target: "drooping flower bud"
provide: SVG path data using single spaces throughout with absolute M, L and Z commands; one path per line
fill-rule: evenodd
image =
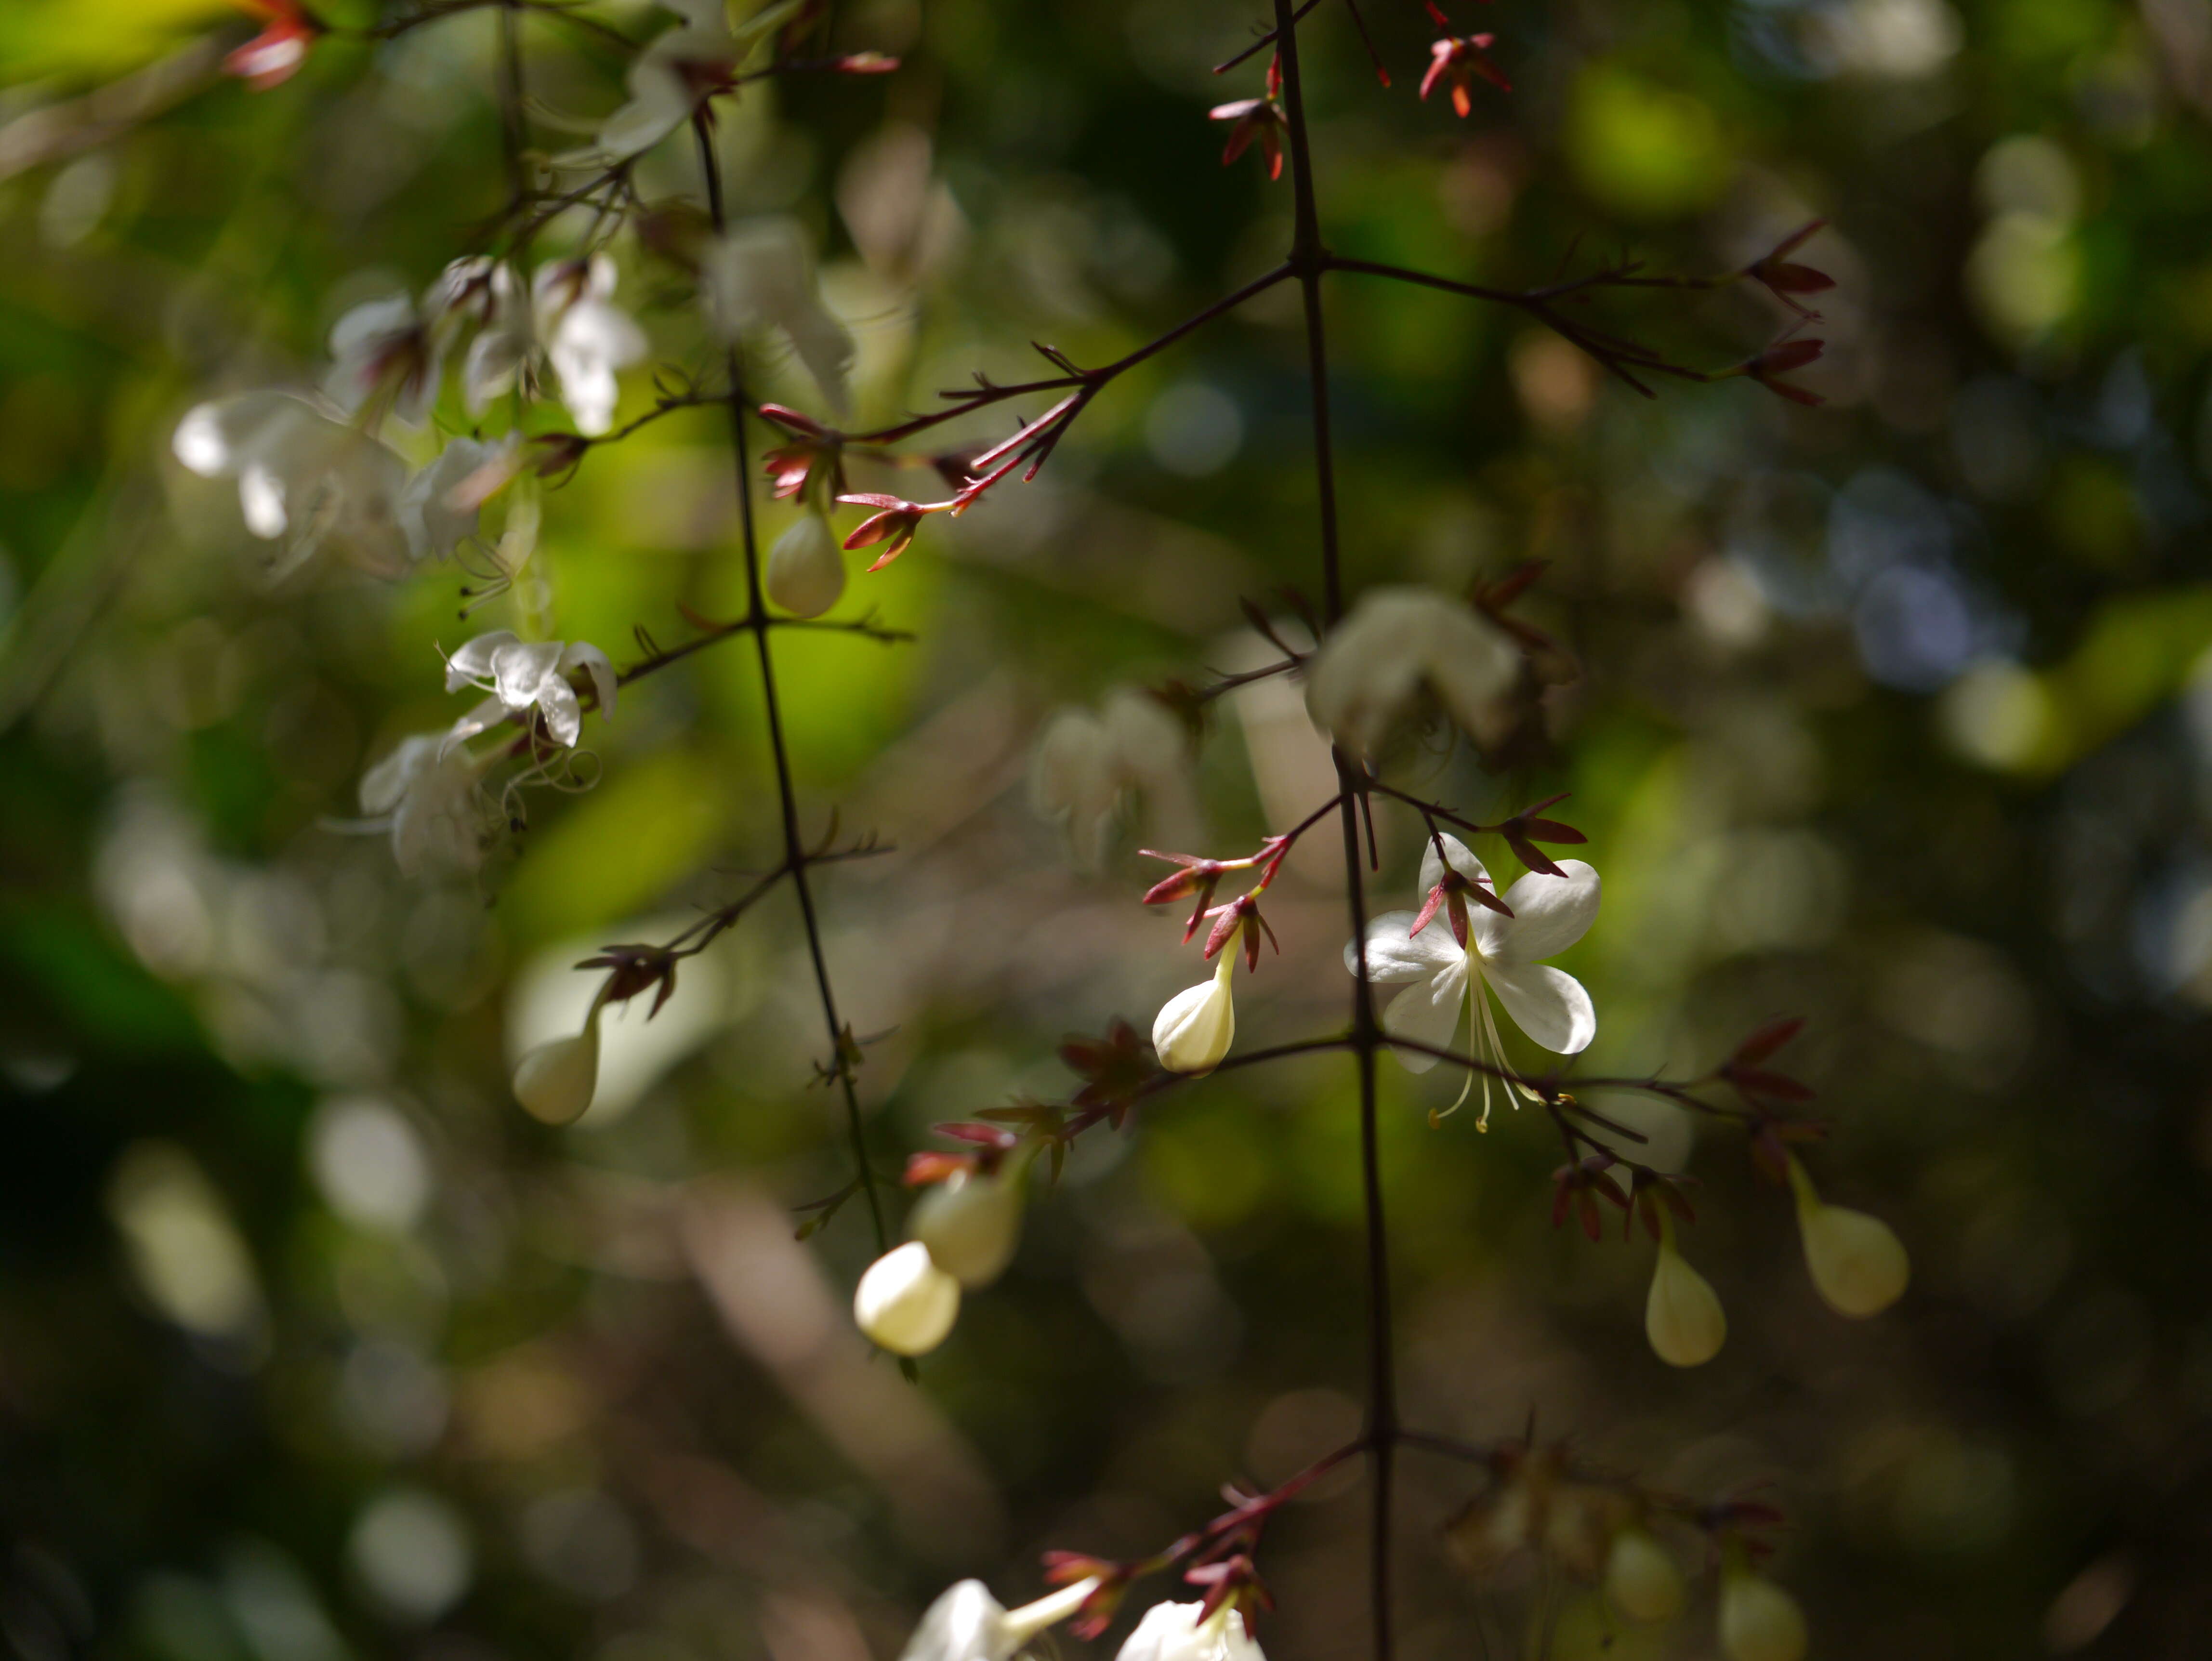
M 1734 1569 L 1724 1573 L 1719 1602 L 1718 1625 L 1722 1650 L 1730 1661 L 1801 1661 L 1808 1646 L 1807 1624 L 1795 1599 L 1777 1584 L 1747 1569 Z
M 1674 1559 L 1652 1535 L 1640 1527 L 1630 1527 L 1615 1536 L 1608 1555 L 1604 1581 L 1606 1592 L 1614 1605 L 1632 1620 L 1654 1624 L 1674 1619 L 1685 1603 L 1685 1583 Z
M 872 1264 L 857 1285 L 854 1299 L 855 1319 L 864 1334 L 882 1348 L 903 1356 L 920 1356 L 937 1348 L 951 1332 L 959 1310 L 960 1282 L 933 1262 L 928 1248 L 917 1239 L 893 1249 Z
M 1156 1018 L 1152 1038 L 1162 1066 L 1170 1071 L 1192 1075 L 1208 1074 L 1222 1062 L 1233 1041 L 1235 1022 L 1231 980 L 1237 957 L 1234 952 L 1224 952 L 1212 979 L 1186 989 L 1164 1004 Z
M 933 1262 L 970 1291 L 996 1281 L 1011 1261 L 1019 1240 L 1024 1200 L 1022 1168 L 1011 1165 L 988 1176 L 960 1171 L 930 1189 L 917 1202 L 908 1223 L 910 1238 L 926 1246 Z
M 1802 1163 L 1792 1156 L 1788 1167 L 1796 1202 L 1806 1259 L 1814 1285 L 1823 1299 L 1839 1314 L 1856 1318 L 1869 1317 L 1889 1306 L 1902 1294 L 1910 1279 L 1910 1261 L 1904 1245 L 1886 1223 L 1865 1212 L 1827 1204 L 1819 1197 Z
M 829 611 L 842 594 L 848 577 L 835 532 L 824 514 L 810 509 L 781 535 L 769 551 L 764 583 L 769 598 L 798 618 L 812 618 Z
M 1678 1367 L 1697 1366 L 1711 1360 L 1724 1343 L 1727 1325 L 1724 1311 L 1712 1287 L 1680 1255 L 1674 1244 L 1672 1220 L 1662 1212 L 1658 1256 L 1647 1299 L 1646 1332 L 1652 1349 L 1663 1361 Z
M 1242 1613 L 1226 1602 L 1207 1616 L 1202 1602 L 1156 1603 L 1146 1613 L 1120 1649 L 1115 1661 L 1265 1661 L 1261 1648 L 1250 1636 Z
M 590 1108 L 594 1096 L 599 1061 L 599 1006 L 595 1003 L 580 1033 L 538 1045 L 527 1052 L 515 1067 L 511 1087 L 518 1102 L 535 1117 L 546 1123 L 561 1127 L 575 1122 Z

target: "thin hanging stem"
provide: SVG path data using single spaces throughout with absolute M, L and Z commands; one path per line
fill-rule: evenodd
M 1370 1530 L 1370 1591 L 1374 1661 L 1390 1661 L 1394 1652 L 1392 1595 L 1393 1459 L 1398 1434 L 1388 1235 L 1379 1164 L 1376 1056 L 1381 1043 L 1364 946 L 1368 927 L 1360 837 L 1361 792 L 1357 771 L 1341 749 L 1333 751 L 1341 792 L 1339 805 L 1352 939 L 1358 945 L 1351 1037 L 1358 1069 L 1368 1293 L 1366 1443 L 1374 1463 Z M 1321 237 L 1292 0 L 1273 0 L 1292 173 L 1295 219 L 1290 266 L 1300 283 L 1308 350 L 1325 619 L 1333 628 L 1345 611 L 1334 463 L 1330 399 L 1321 285 L 1330 259 Z
M 781 720 L 751 496 L 751 471 L 745 425 L 746 411 L 739 353 L 733 344 L 726 350 L 727 396 L 747 589 L 746 627 L 754 638 L 760 670 L 766 721 L 777 785 L 786 860 L 801 915 L 832 1056 L 830 1066 L 844 1095 L 851 1150 L 880 1252 L 889 1250 L 889 1238 L 884 1210 L 870 1163 L 854 1075 L 854 1043 L 838 1013 L 807 871 L 807 852 L 800 831 L 797 800 Z M 726 228 L 721 175 L 704 108 L 694 121 L 713 228 L 719 236 Z

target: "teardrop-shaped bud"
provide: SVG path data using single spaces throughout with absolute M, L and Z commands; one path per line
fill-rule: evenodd
M 1009 1167 L 988 1176 L 959 1171 L 929 1189 L 916 1203 L 908 1227 L 911 1238 L 926 1245 L 933 1262 L 969 1289 L 981 1288 L 999 1278 L 1011 1261 L 1019 1241 L 1024 1201 L 1021 1171 Z
M 834 530 L 822 512 L 809 510 L 782 533 L 770 549 L 763 579 L 769 597 L 785 610 L 803 619 L 819 617 L 832 608 L 844 591 L 848 574 Z
M 1230 979 L 1238 953 L 1224 950 L 1213 978 L 1176 995 L 1160 1008 L 1152 1030 L 1152 1042 L 1162 1066 L 1169 1071 L 1194 1076 L 1208 1073 L 1219 1064 L 1233 1043 L 1235 1019 Z
M 1701 1365 L 1711 1359 L 1722 1347 L 1726 1336 L 1726 1317 L 1717 1297 L 1708 1282 L 1687 1263 L 1674 1246 L 1671 1225 L 1666 1223 L 1647 1299 L 1646 1333 L 1652 1348 L 1662 1360 L 1679 1368 Z
M 1802 1661 L 1809 1643 L 1806 1622 L 1795 1598 L 1775 1583 L 1746 1569 L 1724 1573 L 1719 1602 L 1718 1625 L 1722 1650 L 1730 1661 Z
M 1826 1203 L 1818 1196 L 1801 1162 L 1792 1158 L 1790 1168 L 1806 1259 L 1814 1283 L 1823 1299 L 1839 1314 L 1854 1318 L 1869 1317 L 1888 1307 L 1903 1293 L 1910 1280 L 1910 1259 L 1900 1240 L 1887 1224 L 1869 1214 Z
M 1616 1535 L 1608 1555 L 1604 1583 L 1607 1594 L 1616 1607 L 1632 1620 L 1656 1624 L 1673 1619 L 1684 1605 L 1686 1591 L 1683 1579 L 1672 1556 L 1653 1536 L 1643 1529 L 1631 1527 Z
M 512 1089 L 517 1101 L 534 1117 L 556 1127 L 574 1123 L 590 1108 L 595 1092 L 599 1056 L 598 1015 L 596 1008 L 580 1033 L 536 1046 L 520 1059 L 513 1074 Z
M 861 1277 L 854 1295 L 854 1317 L 864 1334 L 880 1348 L 903 1356 L 920 1356 L 937 1348 L 949 1334 L 957 1317 L 961 1292 L 959 1282 L 935 1264 L 926 1244 L 911 1240 L 879 1257 Z

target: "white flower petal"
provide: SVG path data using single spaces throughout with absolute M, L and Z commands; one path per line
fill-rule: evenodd
M 1437 857 L 1436 843 L 1440 838 L 1452 869 L 1467 880 L 1489 885 L 1491 879 L 1482 861 L 1457 838 L 1447 833 L 1424 841 L 1424 852 L 1419 882 L 1419 894 L 1423 902 L 1442 879 L 1445 863 Z
M 544 681 L 536 701 L 538 708 L 544 712 L 546 730 L 554 741 L 564 747 L 573 748 L 580 738 L 581 717 L 579 700 L 572 686 L 557 674 L 551 674 Z
M 1503 898 L 1515 915 L 1509 918 L 1486 910 L 1476 921 L 1476 933 L 1486 958 L 1509 963 L 1525 963 L 1552 957 L 1579 942 L 1595 920 L 1601 899 L 1601 879 L 1595 868 L 1581 860 L 1559 861 L 1564 878 L 1531 872 L 1516 880 Z
M 493 692 L 508 709 L 520 711 L 538 702 L 549 677 L 555 675 L 562 648 L 559 642 L 514 642 L 496 648 L 491 655 Z
M 447 657 L 445 687 L 448 693 L 492 676 L 495 654 L 519 643 L 519 637 L 510 630 L 496 630 L 472 638 Z
M 257 537 L 268 540 L 283 536 L 289 524 L 284 479 L 259 462 L 247 463 L 240 473 L 239 488 L 242 514 L 248 530 Z
M 1578 1054 L 1593 1041 L 1597 1024 L 1591 1000 L 1581 983 L 1564 971 L 1547 964 L 1484 962 L 1484 979 L 1497 991 L 1501 1005 L 1522 1031 L 1541 1047 L 1563 1055 Z
M 602 719 L 611 719 L 615 710 L 618 681 L 609 657 L 597 647 L 581 641 L 569 644 L 562 652 L 556 668 L 564 673 L 571 668 L 584 667 L 593 687 Z
M 1448 922 L 1440 913 L 1417 937 L 1408 934 L 1416 913 L 1394 910 L 1370 921 L 1366 957 L 1370 981 L 1386 983 L 1426 978 L 1464 959 L 1464 952 L 1453 937 Z M 1352 944 L 1348 942 L 1343 952 L 1347 972 L 1357 976 L 1359 962 Z
M 1447 970 L 1428 984 L 1410 986 L 1396 995 L 1382 1014 L 1382 1025 L 1386 1033 L 1441 1049 L 1449 1047 L 1466 1007 L 1466 978 L 1463 958 L 1459 973 Z M 1424 1074 L 1437 1064 L 1437 1057 L 1403 1049 L 1395 1052 L 1401 1064 L 1410 1072 Z

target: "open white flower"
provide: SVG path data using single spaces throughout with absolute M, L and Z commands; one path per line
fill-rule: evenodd
M 1234 941 L 1223 948 L 1213 978 L 1178 993 L 1157 1013 L 1152 1040 L 1162 1067 L 1171 1072 L 1195 1076 L 1209 1073 L 1220 1064 L 1233 1043 L 1235 1026 L 1231 979 L 1239 951 Z
M 1087 1579 L 1012 1611 L 1004 1609 L 981 1580 L 965 1579 L 945 1590 L 928 1608 L 902 1652 L 899 1661 L 1008 1661 L 1024 1645 L 1048 1628 L 1076 1613 L 1098 1582 Z
M 1161 1603 L 1150 1608 L 1119 1651 L 1116 1661 L 1265 1661 L 1261 1649 L 1250 1636 L 1242 1615 L 1227 1604 L 1201 1620 L 1202 1602 L 1186 1603 Z
M 895 1248 L 875 1261 L 860 1279 L 854 1293 L 854 1321 L 871 1341 L 890 1353 L 909 1357 L 925 1354 L 942 1343 L 957 1320 L 961 1294 L 960 1281 L 935 1263 L 927 1245 L 917 1239 Z
M 254 536 L 283 544 L 270 575 L 283 577 L 327 547 L 347 563 L 381 577 L 397 577 L 412 567 L 412 551 L 400 520 L 399 502 L 408 483 L 408 465 L 395 450 L 307 399 L 280 392 L 253 392 L 199 405 L 185 413 L 173 437 L 173 450 L 184 466 L 204 477 L 236 478 L 246 526 Z
M 617 282 L 614 263 L 602 253 L 586 259 L 556 261 L 540 266 L 532 279 L 536 329 L 562 389 L 562 398 L 581 435 L 594 438 L 608 431 L 618 396 L 617 371 L 642 359 L 649 344 L 643 331 L 629 314 L 610 301 Z
M 850 406 L 846 377 L 854 353 L 851 337 L 822 302 L 808 242 L 798 221 L 784 215 L 756 218 L 733 227 L 702 252 L 702 294 L 710 324 L 723 339 L 733 342 L 747 333 L 771 328 L 785 336 L 833 410 L 842 416 Z
M 541 350 L 532 306 L 513 268 L 502 263 L 492 265 L 482 280 L 481 326 L 463 361 L 462 382 L 465 405 L 471 416 L 480 414 L 493 400 L 507 392 L 521 375 L 526 392 L 533 390 L 533 369 Z
M 379 411 L 386 410 L 410 426 L 420 426 L 437 397 L 444 355 L 442 338 L 406 295 L 394 295 L 356 306 L 341 316 L 333 326 L 328 344 L 334 362 L 325 382 L 329 395 L 349 414 L 369 404 Z
M 535 708 L 541 713 L 547 734 L 563 747 L 573 747 L 580 738 L 582 710 L 568 672 L 581 667 L 592 683 L 603 718 L 611 718 L 617 695 L 617 679 L 611 662 L 601 650 L 586 642 L 522 642 L 513 632 L 500 630 L 467 642 L 447 660 L 446 688 L 451 692 L 472 684 L 492 696 L 455 725 L 448 743 L 471 737 L 507 716 Z
M 1198 815 L 1189 776 L 1188 738 L 1176 717 L 1157 697 L 1126 685 L 1109 693 L 1098 713 L 1079 708 L 1062 709 L 1048 722 L 1034 749 L 1030 783 L 1033 805 L 1041 816 L 1064 826 L 1071 861 L 1079 871 L 1094 871 L 1103 860 L 1121 805 L 1132 794 L 1144 797 L 1150 821 L 1163 843 L 1172 847 Z
M 1462 728 L 1486 745 L 1503 736 L 1509 715 L 1501 698 L 1520 674 L 1522 655 L 1506 633 L 1458 600 L 1425 587 L 1388 586 L 1369 590 L 1328 636 L 1307 668 L 1307 708 L 1314 724 L 1350 753 L 1371 756 L 1424 685 Z
M 399 520 L 411 554 L 417 560 L 450 558 L 461 542 L 477 531 L 480 512 L 477 502 L 462 503 L 456 491 L 502 453 L 503 446 L 463 436 L 453 439 L 429 465 L 414 474 L 398 499 Z
M 410 876 L 441 872 L 472 872 L 480 866 L 486 838 L 488 811 L 479 784 L 488 763 L 449 743 L 442 734 L 420 734 L 409 737 L 362 776 L 358 796 L 363 812 L 390 829 L 395 861 L 402 873 Z
M 1455 891 L 1424 921 L 1413 911 L 1391 911 L 1370 922 L 1367 946 L 1368 976 L 1376 983 L 1426 982 L 1400 993 L 1383 1012 L 1382 1026 L 1391 1035 L 1441 1049 L 1449 1047 L 1463 1013 L 1469 1013 L 1473 1055 L 1506 1065 L 1500 1033 L 1481 989 L 1487 985 L 1510 1019 L 1537 1044 L 1570 1056 L 1587 1048 L 1595 1035 L 1595 1015 L 1587 991 L 1574 977 L 1540 960 L 1566 950 L 1581 939 L 1595 919 L 1600 900 L 1600 875 L 1583 861 L 1560 861 L 1563 877 L 1527 873 L 1502 897 L 1514 915 L 1507 916 L 1459 897 L 1468 886 L 1491 890 L 1490 877 L 1480 861 L 1454 837 L 1430 840 L 1419 878 L 1425 906 L 1447 876 L 1436 844 L 1441 840 Z M 1436 1064 L 1436 1056 L 1401 1049 L 1398 1058 L 1410 1071 L 1425 1072 Z M 1348 943 L 1344 955 L 1348 972 L 1358 974 L 1357 946 Z M 1464 916 L 1468 936 L 1463 946 L 1454 934 L 1456 916 Z M 1492 1080 L 1485 1074 L 1483 1119 L 1487 1123 Z

